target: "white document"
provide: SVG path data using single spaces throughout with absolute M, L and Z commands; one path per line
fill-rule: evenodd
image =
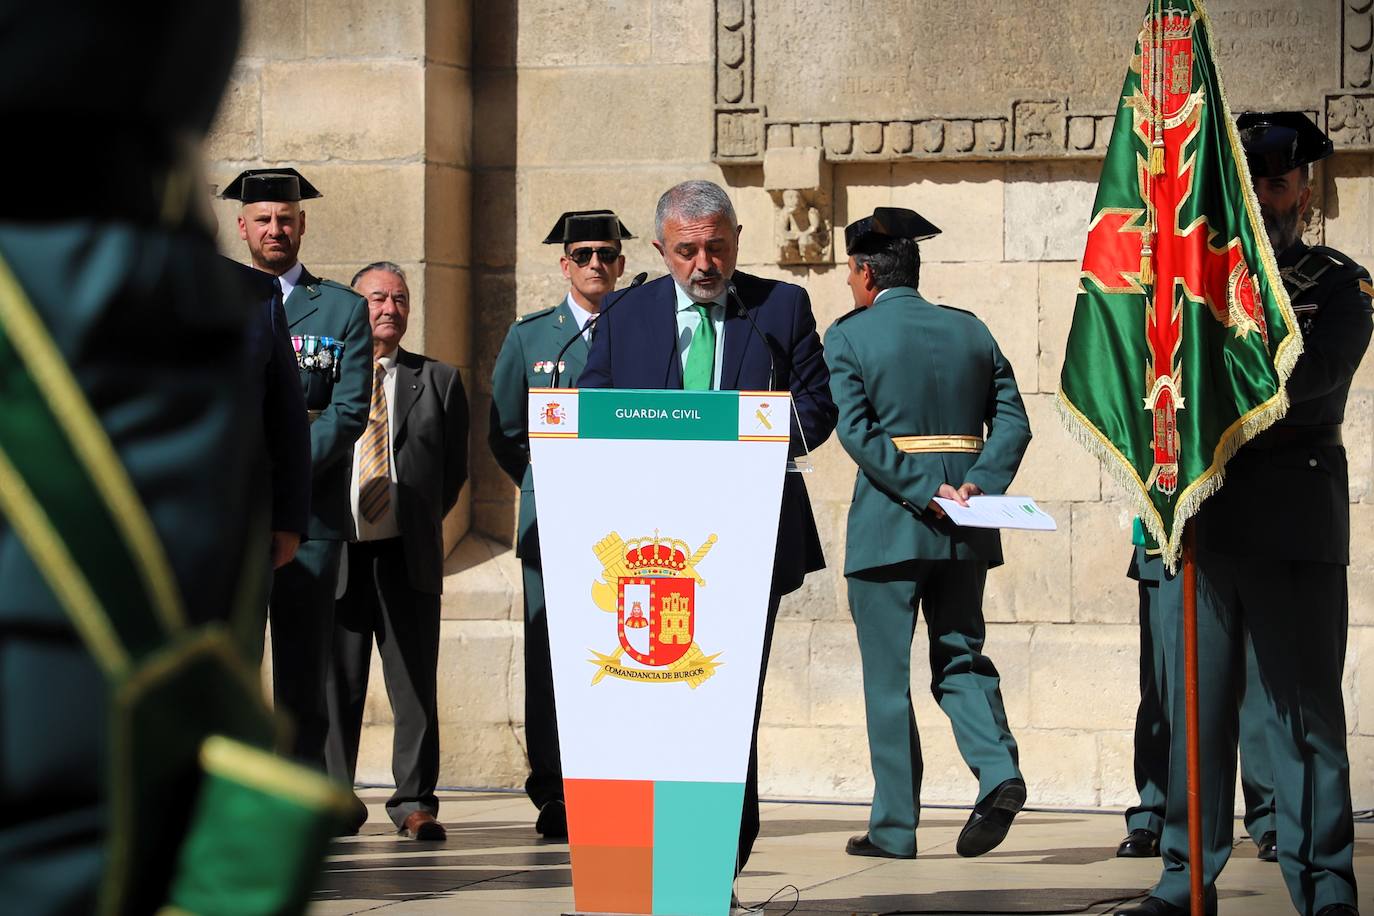
M 968 498 L 968 507 L 960 506 L 956 501 L 936 496 L 935 501 L 955 524 L 966 527 L 1052 531 L 1058 530 L 1054 519 L 1046 513 L 1030 497 L 981 495 Z

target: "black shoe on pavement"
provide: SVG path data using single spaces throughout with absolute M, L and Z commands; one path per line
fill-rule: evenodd
M 1278 862 L 1278 854 L 1276 832 L 1271 830 L 1264 833 L 1260 838 L 1257 844 L 1258 848 L 1257 854 L 1257 858 L 1262 861 L 1269 862 Z
M 1123 840 L 1117 848 L 1116 857 L 1127 858 L 1147 858 L 1160 857 L 1160 836 L 1153 831 L 1143 828 L 1138 828 L 1131 831 Z
M 1317 916 L 1358 916 L 1358 911 L 1354 905 L 1343 903 L 1335 903 L 1323 907 L 1317 914 Z
M 914 859 L 916 855 L 915 851 L 908 855 L 895 853 L 885 849 L 873 843 L 867 833 L 853 836 L 847 841 L 845 850 L 846 854 L 856 856 L 881 857 L 900 859 Z
M 1014 818 L 1024 805 L 1027 795 L 1026 785 L 1021 778 L 1013 778 L 1003 782 L 976 804 L 956 843 L 956 851 L 962 857 L 974 857 L 982 855 L 997 847 L 1005 838 Z
M 566 807 L 564 800 L 555 799 L 546 803 L 540 810 L 535 826 L 538 833 L 542 836 L 549 839 L 566 839 L 568 834 L 567 828 Z

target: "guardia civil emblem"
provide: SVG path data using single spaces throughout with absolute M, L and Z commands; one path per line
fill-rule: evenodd
M 598 667 L 592 683 L 597 684 L 607 675 L 625 680 L 649 683 L 686 683 L 694 689 L 714 674 L 720 653 L 707 656 L 695 642 L 698 589 L 705 589 L 706 581 L 697 569 L 718 539 L 713 533 L 694 553 L 683 540 L 662 538 L 657 531 L 651 536 L 626 541 L 613 531 L 594 546 L 594 552 L 603 565 L 602 578 L 592 584 L 592 599 L 602 611 L 615 614 L 619 646 L 607 655 L 591 649 L 593 657 L 587 661 Z

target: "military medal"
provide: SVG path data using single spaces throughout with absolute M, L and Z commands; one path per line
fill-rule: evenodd
M 327 370 L 333 367 L 335 363 L 335 355 L 333 351 L 334 341 L 332 337 L 325 336 L 320 339 L 321 348 L 316 359 L 316 365 L 323 370 Z
M 301 351 L 304 339 L 301 335 L 292 335 L 291 340 L 298 364 L 298 368 L 303 368 L 305 367 Z
M 306 369 L 313 370 L 317 365 L 317 359 L 316 355 L 319 343 L 319 337 L 312 335 L 307 335 L 304 339 L 304 346 L 305 354 L 302 364 Z

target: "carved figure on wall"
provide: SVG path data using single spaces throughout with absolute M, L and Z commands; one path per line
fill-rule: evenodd
M 830 222 L 823 215 L 819 206 L 807 198 L 803 191 L 795 189 L 786 189 L 781 192 L 781 204 L 776 220 L 776 240 L 779 247 L 778 259 L 780 264 L 819 263 L 824 262 L 830 242 Z

